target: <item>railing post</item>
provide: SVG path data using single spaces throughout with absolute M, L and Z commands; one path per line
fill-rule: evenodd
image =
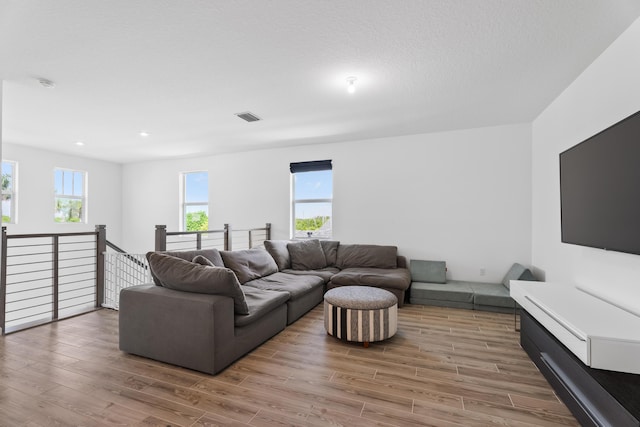
M 7 265 L 7 239 L 6 228 L 4 225 L 2 228 L 2 237 L 0 253 L 1 258 L 0 275 L 0 328 L 3 336 L 6 332 L 5 318 L 6 302 L 6 293 L 7 275 L 6 271 Z
M 104 302 L 105 282 L 105 265 L 106 239 L 106 225 L 96 225 L 96 298 L 95 307 L 97 308 L 101 307 Z
M 252 233 L 253 235 L 253 230 L 249 229 L 248 232 L 248 245 L 249 249 L 253 248 L 253 240 Z
M 199 231 L 196 235 L 196 249 L 199 250 L 201 249 L 202 243 L 202 236 L 200 232 Z
M 56 321 L 59 317 L 59 251 L 59 235 L 52 235 L 53 255 L 53 302 L 52 319 Z
M 271 223 L 266 223 L 265 225 L 266 231 L 265 236 L 266 234 L 266 239 L 264 240 L 271 240 Z
M 166 225 L 156 225 L 155 234 L 155 251 L 166 251 Z
M 224 224 L 224 250 L 228 251 L 233 249 L 232 248 L 232 228 L 230 224 Z

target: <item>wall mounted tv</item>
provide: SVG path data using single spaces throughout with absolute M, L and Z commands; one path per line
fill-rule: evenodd
M 562 233 L 562 242 L 640 255 L 640 111 L 639 111 L 560 154 L 561 225 Z

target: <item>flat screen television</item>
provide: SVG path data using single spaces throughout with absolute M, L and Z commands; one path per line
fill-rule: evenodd
M 561 242 L 640 255 L 640 111 L 639 111 L 560 154 L 561 226 Z

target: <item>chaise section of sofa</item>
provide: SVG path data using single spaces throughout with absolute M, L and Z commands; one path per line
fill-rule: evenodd
M 498 312 L 512 312 L 515 304 L 509 293 L 509 280 L 536 280 L 530 270 L 519 264 L 514 264 L 504 277 L 502 283 L 493 283 L 452 280 L 446 280 L 444 261 L 433 261 L 411 260 L 410 268 L 413 280 L 411 284 L 410 299 L 411 304 L 418 304 L 478 310 Z

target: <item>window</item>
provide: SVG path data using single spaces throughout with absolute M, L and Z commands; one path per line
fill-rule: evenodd
M 83 171 L 79 171 L 66 169 L 54 169 L 55 204 L 54 221 L 58 223 L 86 223 L 87 205 L 87 173 Z
M 292 175 L 292 234 L 294 238 L 332 238 L 332 164 L 330 160 L 305 162 L 291 163 L 290 168 Z
M 183 231 L 204 231 L 208 230 L 208 172 L 199 171 L 197 172 L 182 173 L 182 198 L 181 223 Z
M 1 167 L 2 191 L 2 223 L 16 223 L 17 184 L 17 162 L 3 160 Z

